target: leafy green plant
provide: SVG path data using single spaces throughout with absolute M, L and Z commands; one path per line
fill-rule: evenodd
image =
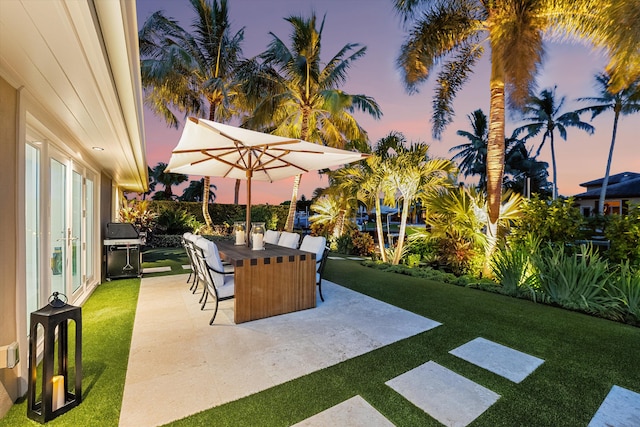
M 502 287 L 503 293 L 512 296 L 520 295 L 524 290 L 528 290 L 534 302 L 536 298 L 536 281 L 537 277 L 533 266 L 531 262 L 531 251 L 522 245 L 517 245 L 512 248 L 503 248 L 494 254 L 491 264 L 492 270 L 495 277 Z
M 628 262 L 621 264 L 619 272 L 612 281 L 610 292 L 613 299 L 619 302 L 621 311 L 623 317 L 632 317 L 626 320 L 634 320 L 640 323 L 640 269 L 636 269 L 630 266 Z
M 538 282 L 542 291 L 550 301 L 566 308 L 583 310 L 590 313 L 599 314 L 605 314 L 611 311 L 616 305 L 607 294 L 605 287 L 610 275 L 607 261 L 601 259 L 594 251 L 591 245 L 583 245 L 578 252 L 569 255 L 563 246 L 549 246 L 531 257 L 538 272 Z
M 640 266 L 640 205 L 631 205 L 626 215 L 613 215 L 611 216 L 605 230 L 605 237 L 610 240 L 610 248 L 607 252 L 610 261 L 617 263 L 624 261 L 628 261 L 631 265 Z
M 522 215 L 514 221 L 509 238 L 510 244 L 523 244 L 530 234 L 534 234 L 543 242 L 549 242 L 559 244 L 572 243 L 581 236 L 585 221 L 578 208 L 574 206 L 573 199 L 540 200 L 536 194 L 530 199 L 525 201 L 522 206 Z
M 406 260 L 406 265 L 409 267 L 416 267 L 420 264 L 421 256 L 422 255 L 418 254 L 411 253 L 407 255 Z
M 336 249 L 338 253 L 345 254 L 352 254 L 354 247 L 352 239 L 350 235 L 346 234 L 335 239 Z
M 195 219 L 195 217 L 184 209 L 177 209 L 173 210 L 167 209 L 160 213 L 157 219 L 157 227 L 156 234 L 180 234 L 192 230 L 191 225 Z
M 375 250 L 375 246 L 373 238 L 369 233 L 361 232 L 357 230 L 354 230 L 351 232 L 351 236 L 353 248 L 353 254 L 360 256 L 369 256 L 373 254 Z
M 119 221 L 128 223 L 132 223 L 136 225 L 139 231 L 146 232 L 150 232 L 155 226 L 158 215 L 150 208 L 149 201 L 145 200 L 142 201 L 132 200 L 131 201 L 124 199 L 118 214 Z

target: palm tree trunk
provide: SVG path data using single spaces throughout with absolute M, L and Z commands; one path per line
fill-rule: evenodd
M 400 226 L 398 239 L 396 247 L 392 264 L 395 265 L 399 264 L 404 244 L 404 240 L 406 231 L 406 225 L 407 221 L 410 202 L 409 197 L 404 197 L 401 218 L 401 222 Z
M 294 223 L 296 209 L 297 203 L 297 197 L 300 183 L 301 179 L 301 175 L 296 175 L 293 186 L 292 193 L 291 201 L 287 218 L 285 225 L 285 231 L 292 232 Z M 307 140 L 308 136 L 309 127 L 308 123 L 310 112 L 308 107 L 303 109 L 302 115 L 301 134 L 301 139 Z
M 239 202 L 239 198 L 240 184 L 241 180 L 240 179 L 236 179 L 234 191 L 234 203 L 236 206 Z
M 292 232 L 294 223 L 296 209 L 297 197 L 301 179 L 301 175 L 296 175 L 294 179 L 294 183 L 293 185 L 291 201 L 285 226 L 285 231 Z
M 606 198 L 606 193 L 610 172 L 610 168 L 613 154 L 617 131 L 617 126 L 620 112 L 617 108 L 615 111 L 612 137 L 606 168 L 605 174 L 602 185 L 599 200 L 598 212 L 602 215 L 604 214 L 604 206 Z
M 383 262 L 387 262 L 384 244 L 384 238 L 382 221 L 381 216 L 381 210 L 380 212 L 381 207 L 380 198 L 376 197 L 375 201 L 376 217 L 376 230 L 381 259 Z
M 488 218 L 487 231 L 488 243 L 486 248 L 483 272 L 486 276 L 491 276 L 490 260 L 495 250 L 502 194 L 502 184 L 504 172 L 505 148 L 505 95 L 503 70 L 499 60 L 493 55 L 492 60 L 492 72 L 490 84 L 490 120 L 487 153 L 487 184 Z
M 554 140 L 553 133 L 551 133 L 550 138 L 550 143 L 552 159 L 553 182 L 553 186 L 552 199 L 554 200 L 556 199 L 558 195 L 557 188 L 557 177 L 556 160 L 555 153 Z
M 342 236 L 344 228 L 344 220 L 346 213 L 345 209 L 341 209 L 336 220 L 336 222 L 334 226 L 333 234 L 333 238 L 336 239 Z
M 203 180 L 202 210 L 203 215 L 207 228 L 212 228 L 212 221 L 209 213 L 208 206 L 209 198 L 210 180 L 210 176 L 205 176 Z

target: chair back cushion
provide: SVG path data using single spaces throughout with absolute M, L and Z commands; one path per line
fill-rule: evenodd
M 319 262 L 322 258 L 325 249 L 326 243 L 326 238 L 321 236 L 314 236 L 306 235 L 303 239 L 299 249 L 303 251 L 315 253 L 316 257 L 316 271 L 318 271 L 320 265 Z
M 217 247 L 215 243 L 203 237 L 196 240 L 196 245 L 201 248 L 208 266 L 218 271 L 224 271 L 221 259 Z M 224 285 L 224 276 L 221 274 L 214 271 L 210 271 L 211 276 L 217 289 Z
M 278 243 L 279 246 L 287 247 L 295 249 L 298 247 L 298 243 L 300 238 L 300 234 L 283 231 L 280 236 Z
M 278 241 L 280 237 L 280 232 L 273 230 L 266 230 L 264 237 L 264 241 L 265 243 L 274 244 L 278 244 Z

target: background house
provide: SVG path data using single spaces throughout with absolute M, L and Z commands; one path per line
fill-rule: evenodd
M 45 305 L 53 290 L 64 293 L 71 304 L 82 304 L 103 278 L 102 235 L 106 223 L 115 219 L 123 190 L 139 192 L 147 190 L 148 182 L 144 138 L 135 1 L 12 0 L 0 2 L 0 168 L 2 172 L 0 226 L 0 347 L 17 341 L 20 349 L 20 361 L 14 368 L 0 368 L 0 418 L 15 400 L 26 393 L 29 314 Z
M 605 204 L 605 214 L 616 214 L 625 213 L 629 203 L 640 203 L 640 173 L 628 172 L 623 172 L 609 177 L 606 193 Z M 574 196 L 575 200 L 584 216 L 589 216 L 598 211 L 598 206 L 601 189 L 604 178 L 594 180 L 580 184 L 580 186 L 585 187 L 587 191 Z

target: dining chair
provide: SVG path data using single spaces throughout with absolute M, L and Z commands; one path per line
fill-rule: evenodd
M 321 300 L 324 301 L 321 285 L 324 268 L 329 249 L 326 245 L 326 238 L 321 236 L 312 236 L 308 235 L 303 238 L 299 250 L 314 253 L 316 261 L 316 283 L 318 287 Z
M 296 249 L 297 248 L 300 237 L 299 233 L 295 233 L 283 231 L 281 233 L 277 244 L 280 246 Z
M 273 230 L 266 230 L 264 237 L 264 242 L 267 243 L 276 245 L 277 244 L 280 237 L 280 232 Z
M 214 242 L 202 237 L 195 242 L 196 254 L 200 264 L 200 268 L 205 284 L 205 292 L 206 294 L 202 303 L 201 310 L 203 310 L 209 295 L 213 298 L 215 303 L 213 315 L 208 325 L 212 325 L 217 314 L 219 302 L 234 298 L 234 271 L 225 271 L 217 247 Z
M 181 243 L 188 257 L 189 262 L 191 270 L 187 279 L 188 284 L 193 276 L 195 282 L 196 278 L 197 280 L 195 261 L 193 257 L 192 250 L 188 241 L 191 237 L 193 233 L 185 232 L 181 237 Z M 193 283 L 192 286 L 193 288 Z

